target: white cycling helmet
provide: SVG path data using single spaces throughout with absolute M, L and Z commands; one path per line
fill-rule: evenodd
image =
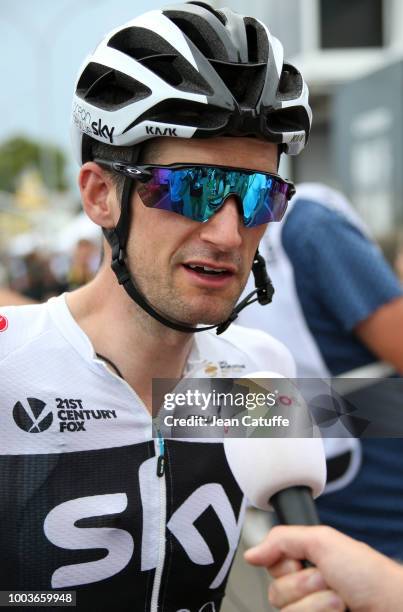
M 308 102 L 308 89 L 297 69 L 283 62 L 283 47 L 263 23 L 251 17 L 244 17 L 228 9 L 216 10 L 202 2 L 194 1 L 148 12 L 109 33 L 82 66 L 76 85 L 72 113 L 72 132 L 75 151 L 79 165 L 100 156 L 93 153 L 93 144 L 98 142 L 117 147 L 127 147 L 132 163 L 136 162 L 141 154 L 141 143 L 155 137 L 205 138 L 223 135 L 234 136 L 257 136 L 279 145 L 279 150 L 291 154 L 298 154 L 306 144 L 311 124 L 311 112 Z M 273 290 L 263 259 L 257 252 L 252 266 L 256 289 L 234 308 L 228 319 L 217 325 L 205 327 L 193 327 L 183 322 L 172 320 L 148 301 L 137 286 L 134 271 L 128 269 L 126 247 L 130 229 L 131 195 L 136 182 L 125 176 L 121 199 L 120 218 L 115 228 L 102 229 L 112 251 L 111 265 L 119 283 L 133 300 L 152 317 L 168 327 L 187 333 L 199 332 L 216 327 L 218 333 L 225 331 L 241 310 L 256 298 L 262 305 L 271 302 Z
M 84 63 L 77 78 L 72 113 L 72 134 L 76 158 L 80 164 L 91 159 L 91 139 L 111 145 L 130 147 L 157 136 L 191 138 L 224 135 L 257 135 L 281 146 L 281 150 L 289 154 L 298 154 L 306 144 L 311 124 L 311 110 L 308 103 L 308 88 L 297 68 L 283 62 L 283 47 L 262 22 L 254 18 L 242 16 L 226 8 L 216 10 L 204 3 L 192 1 L 148 12 L 115 29 L 108 34 Z

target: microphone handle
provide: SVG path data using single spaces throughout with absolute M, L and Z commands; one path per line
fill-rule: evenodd
M 275 511 L 280 524 L 289 525 L 304 525 L 311 526 L 320 524 L 320 522 L 310 488 L 305 486 L 293 486 L 278 492 L 270 498 L 270 502 Z M 304 568 L 315 567 L 313 564 L 306 560 L 301 561 Z M 345 612 L 350 612 L 347 608 Z
M 290 525 L 319 525 L 320 521 L 316 509 L 312 496 L 311 488 L 304 486 L 294 486 L 280 491 L 272 496 L 270 502 L 274 509 L 281 524 Z

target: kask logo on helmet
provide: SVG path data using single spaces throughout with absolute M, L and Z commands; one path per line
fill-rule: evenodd
M 146 134 L 158 136 L 177 136 L 179 135 L 175 132 L 177 128 L 168 128 L 170 127 L 161 128 L 157 126 L 153 126 L 147 125 L 146 127 L 145 125 Z

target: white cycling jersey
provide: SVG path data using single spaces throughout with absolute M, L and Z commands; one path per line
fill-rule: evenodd
M 157 476 L 158 442 L 152 438 L 151 418 L 145 406 L 130 386 L 115 374 L 96 356 L 89 340 L 70 313 L 62 295 L 43 305 L 13 307 L 0 309 L 0 432 L 0 590 L 37 590 L 68 589 L 77 591 L 77 608 L 80 612 L 107 611 L 211 612 L 219 610 L 228 574 L 239 538 L 245 500 L 229 469 L 221 442 L 165 440 L 165 470 L 163 476 Z M 196 335 L 185 373 L 187 377 L 237 377 L 258 370 L 276 371 L 287 377 L 295 376 L 293 360 L 285 347 L 265 333 L 232 325 L 221 337 L 209 331 Z

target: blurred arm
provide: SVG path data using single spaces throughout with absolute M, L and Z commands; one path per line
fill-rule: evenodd
M 354 330 L 356 334 L 369 349 L 382 360 L 391 363 L 399 373 L 403 375 L 403 297 L 399 297 L 377 309 L 373 314 L 363 321 L 358 324 Z

